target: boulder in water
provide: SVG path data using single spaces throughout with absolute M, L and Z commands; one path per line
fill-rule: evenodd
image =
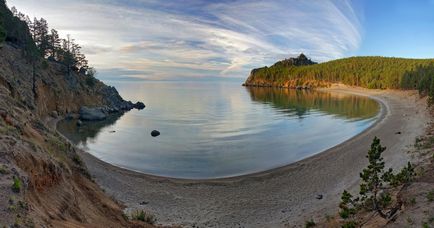
M 151 132 L 151 136 L 154 137 L 156 137 L 160 135 L 160 132 L 156 130 L 154 130 Z
M 80 116 L 80 120 L 88 121 L 92 121 L 103 120 L 107 118 L 107 116 L 103 109 L 104 108 L 97 108 L 99 107 L 93 108 L 88 107 L 82 106 L 84 107 L 81 107 L 79 112 Z

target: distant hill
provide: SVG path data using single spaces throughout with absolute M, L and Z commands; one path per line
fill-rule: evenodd
M 298 57 L 287 60 L 280 61 L 269 67 L 265 67 L 252 70 L 250 75 L 244 84 L 247 86 L 254 86 L 295 88 L 306 87 L 310 88 L 319 87 L 326 87 L 334 83 L 341 83 L 352 86 L 356 86 L 375 89 L 418 89 L 422 92 L 429 93 L 434 86 L 434 59 L 413 59 L 382 57 L 353 57 L 335 60 L 323 63 L 317 64 L 308 59 L 303 54 Z

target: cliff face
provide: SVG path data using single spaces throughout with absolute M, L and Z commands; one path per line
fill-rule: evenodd
M 124 101 L 115 89 L 106 85 L 99 81 L 86 75 L 77 73 L 68 73 L 66 67 L 61 64 L 41 59 L 35 63 L 35 71 L 33 71 L 33 65 L 22 56 L 21 50 L 10 45 L 6 44 L 1 50 L 0 55 L 0 83 L 11 91 L 11 96 L 20 101 L 30 109 L 35 111 L 40 117 L 56 111 L 60 114 L 65 114 L 71 112 L 78 112 L 81 106 L 105 106 L 119 110 L 127 110 L 133 108 L 134 104 L 128 101 Z
M 142 105 L 123 100 L 116 90 L 91 77 L 78 73 L 68 73 L 67 67 L 59 63 L 38 58 L 31 61 L 26 57 L 26 40 L 29 36 L 28 27 L 24 24 L 14 19 L 2 0 L 0 4 L 0 18 L 8 34 L 6 41 L 0 45 L 0 226 L 61 227 L 127 227 L 131 225 L 122 214 L 122 206 L 111 199 L 93 182 L 85 166 L 76 152 L 76 148 L 58 134 L 50 123 L 54 122 L 52 116 L 64 115 L 78 112 L 81 106 L 101 107 L 112 112 L 122 112 Z M 11 26 L 17 23 L 21 26 Z M 142 226 L 135 222 L 135 226 Z

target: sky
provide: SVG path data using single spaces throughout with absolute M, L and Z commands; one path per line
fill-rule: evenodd
M 356 55 L 368 55 L 419 58 L 434 58 L 434 0 L 305 0 L 270 0 L 266 1 L 232 0 L 180 0 L 176 1 L 148 0 L 7 0 L 9 7 L 15 6 L 20 11 L 32 17 L 45 18 L 51 27 L 57 29 L 64 38 L 68 33 L 81 45 L 91 65 L 97 69 L 99 78 L 126 80 L 153 80 L 227 78 L 245 79 L 251 69 L 272 64 L 276 61 L 303 53 L 313 60 L 319 62 Z

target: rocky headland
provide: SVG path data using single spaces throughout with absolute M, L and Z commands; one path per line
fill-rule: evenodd
M 0 227 L 19 227 L 149 227 L 150 225 L 128 221 L 123 214 L 123 206 L 104 193 L 95 183 L 78 154 L 75 147 L 47 125 L 50 120 L 66 117 L 87 120 L 103 119 L 112 113 L 121 113 L 134 108 L 143 109 L 145 104 L 138 102 L 124 101 L 115 88 L 106 85 L 97 79 L 77 70 L 72 71 L 68 66 L 57 61 L 29 55 L 29 42 L 32 38 L 27 25 L 12 14 L 2 0 L 0 7 L 1 30 L 6 34 L 0 48 Z

